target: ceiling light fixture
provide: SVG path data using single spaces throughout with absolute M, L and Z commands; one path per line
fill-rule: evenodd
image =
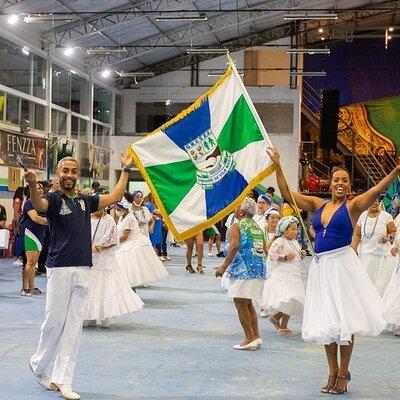
M 168 15 L 169 14 L 156 16 L 155 19 L 157 21 L 197 21 L 201 20 L 203 21 L 208 19 L 207 15 L 204 13 L 199 13 L 199 14 L 191 16 L 192 15 L 172 15 L 174 14 Z
M 107 69 L 106 69 L 101 72 L 101 76 L 104 78 L 106 78 L 110 77 L 111 73 L 111 70 Z
M 36 14 L 28 14 L 22 19 L 26 23 L 33 23 L 51 21 L 63 21 L 70 22 L 74 20 L 78 20 L 80 19 L 78 15 L 70 14 L 58 14 L 46 13 L 40 14 L 42 13 L 38 13 Z
M 389 32 L 393 32 L 394 31 L 394 27 L 389 27 L 388 30 Z
M 75 70 L 71 69 L 70 72 L 71 74 L 76 75 L 77 73 Z
M 7 20 L 8 24 L 13 25 L 15 25 L 19 20 L 19 16 L 16 14 L 12 14 L 11 16 L 10 14 Z
M 71 56 L 74 52 L 74 48 L 72 47 L 68 47 L 64 48 L 64 55 L 67 56 Z
M 141 71 L 135 72 L 129 72 L 117 71 L 117 74 L 121 77 L 135 77 L 133 78 L 140 77 L 154 77 L 155 75 L 155 73 L 151 71 L 147 71 L 139 72 Z
M 187 54 L 226 54 L 230 51 L 226 48 L 189 48 L 186 50 Z
M 28 56 L 30 53 L 30 48 L 27 46 L 23 46 L 21 49 L 21 51 L 23 54 Z
M 97 48 L 90 48 L 86 50 L 86 51 L 88 55 L 101 55 L 126 53 L 129 51 L 125 48 L 106 48 L 101 47 Z
M 286 50 L 286 53 L 291 54 L 311 54 L 309 55 L 316 54 L 330 54 L 330 49 L 328 48 L 311 48 L 307 49 L 303 48 L 292 48 Z
M 338 15 L 334 13 L 317 13 L 305 12 L 307 13 L 289 14 L 285 14 L 283 18 L 285 20 L 295 21 L 296 20 L 305 20 L 303 19 L 312 20 L 334 20 L 338 19 Z
M 324 71 L 290 71 L 289 75 L 290 74 L 292 76 L 297 76 L 314 77 L 324 77 L 326 76 L 326 72 Z
M 323 33 L 324 31 L 324 29 L 323 28 L 319 28 L 318 31 L 319 33 Z

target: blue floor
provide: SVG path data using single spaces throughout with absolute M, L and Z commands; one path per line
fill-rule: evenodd
M 218 258 L 206 258 L 204 263 L 207 267 L 205 276 L 184 274 L 183 249 L 174 249 L 173 260 L 168 266 L 170 276 L 147 288 L 139 289 L 138 293 L 146 305 L 142 311 L 113 321 L 109 330 L 98 327 L 85 328 L 75 375 L 74 389 L 86 400 L 197 399 L 322 399 L 327 397 L 319 392 L 327 377 L 323 348 L 317 345 L 306 344 L 299 338 L 290 339 L 278 337 L 265 319 L 259 319 L 264 345 L 262 350 L 254 352 L 234 351 L 231 346 L 242 341 L 242 333 L 231 301 L 220 287 L 220 281 L 212 277 L 213 269 L 218 263 Z M 0 400 L 59 399 L 60 395 L 46 391 L 37 385 L 28 367 L 28 359 L 35 350 L 44 311 L 45 297 L 20 298 L 20 268 L 12 267 L 10 261 L 0 260 Z M 400 339 L 387 333 L 377 338 L 358 338 L 351 366 L 353 379 L 344 398 L 359 399 L 400 399 Z M 45 278 L 39 277 L 37 281 L 39 287 L 45 289 Z M 296 320 L 291 326 L 299 332 L 300 324 Z

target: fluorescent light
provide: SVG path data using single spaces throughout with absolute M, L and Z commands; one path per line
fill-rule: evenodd
M 15 25 L 19 20 L 19 18 L 17 14 L 13 14 L 9 16 L 7 20 L 8 24 L 13 25 Z
M 77 73 L 75 70 L 71 69 L 70 72 L 71 74 L 76 75 Z
M 291 14 L 285 14 L 283 18 L 285 20 L 302 20 L 306 19 L 311 20 L 334 20 L 338 19 L 338 15 L 333 13 L 313 13 L 305 12 L 307 13 Z
M 285 51 L 289 54 L 330 54 L 330 49 L 328 48 L 311 48 L 307 49 L 303 48 L 292 48 Z
M 298 76 L 315 77 L 324 77 L 326 76 L 326 72 L 324 71 L 290 71 L 290 75 L 293 76 Z
M 70 22 L 73 20 L 78 20 L 80 19 L 78 15 L 68 14 L 56 14 L 46 13 L 42 14 L 38 13 L 40 14 L 30 14 L 26 15 L 23 19 L 25 23 L 33 23 L 50 21 L 54 21 L 54 20 Z
M 229 52 L 230 51 L 226 48 L 189 48 L 186 50 L 187 54 L 225 54 Z
M 168 99 L 168 100 L 165 101 L 165 105 L 168 106 L 170 106 L 171 102 L 172 101 Z
M 141 71 L 135 72 L 129 72 L 117 71 L 117 74 L 121 77 L 154 77 L 155 75 L 155 73 L 151 71 L 147 71 L 139 72 Z
M 74 50 L 74 48 L 72 47 L 66 47 L 64 50 L 64 55 L 69 56 L 71 56 L 73 54 Z
M 194 21 L 203 20 L 203 21 L 208 19 L 207 15 L 204 13 L 200 13 L 192 16 L 188 15 L 167 15 L 169 14 L 157 16 L 155 18 L 156 21 Z
M 101 73 L 101 76 L 104 78 L 108 78 L 111 74 L 111 70 L 107 69 L 105 71 L 104 69 Z
M 88 55 L 105 54 L 111 54 L 126 53 L 129 51 L 125 48 L 104 48 L 100 47 L 98 48 L 90 48 L 86 50 L 86 51 Z
M 21 49 L 21 50 L 23 54 L 28 56 L 30 53 L 30 48 L 27 46 L 23 46 Z

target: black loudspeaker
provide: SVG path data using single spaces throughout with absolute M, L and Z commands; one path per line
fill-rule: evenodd
M 321 116 L 320 141 L 320 148 L 332 149 L 336 148 L 337 141 L 338 127 L 339 105 L 339 90 L 335 89 L 328 89 L 323 91 L 322 109 Z

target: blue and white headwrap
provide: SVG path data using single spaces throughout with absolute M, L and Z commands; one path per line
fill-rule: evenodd
M 269 216 L 272 215 L 276 215 L 280 216 L 280 215 L 279 211 L 272 207 L 270 207 L 265 213 L 264 215 L 267 220 L 268 220 Z
M 132 196 L 134 197 L 138 194 L 140 193 L 143 197 L 143 192 L 139 190 L 135 190 L 137 191 L 132 192 Z
M 117 206 L 121 208 L 123 208 L 127 210 L 129 210 L 131 208 L 132 204 L 133 203 L 131 203 L 124 197 L 121 201 L 117 203 Z
M 292 216 L 288 216 L 283 218 L 279 221 L 279 222 L 276 229 L 276 237 L 281 237 L 285 231 L 290 225 L 290 224 L 295 223 L 299 226 L 299 222 L 298 218 Z
M 260 195 L 257 200 L 257 201 L 261 199 L 270 206 L 272 204 L 271 200 L 268 196 L 264 195 Z

